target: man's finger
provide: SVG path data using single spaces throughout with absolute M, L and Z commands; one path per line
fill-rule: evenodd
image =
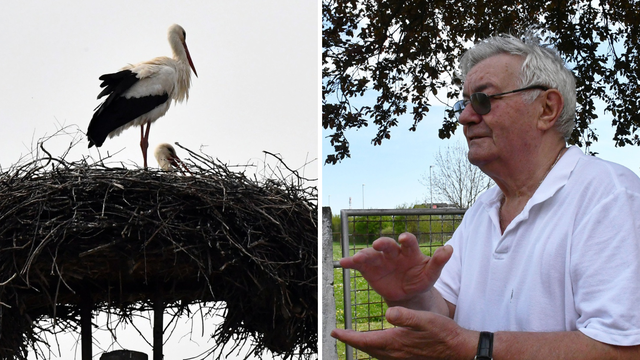
M 428 318 L 422 315 L 428 315 L 428 313 L 424 311 L 420 311 L 408 309 L 403 307 L 389 307 L 385 315 L 387 321 L 393 325 L 412 329 L 419 330 L 425 327 L 425 322 L 427 322 Z
M 360 332 L 352 330 L 338 329 L 334 329 L 330 335 L 338 340 L 343 342 L 356 348 L 365 350 L 371 348 L 385 348 L 388 337 L 386 336 L 382 336 L 381 332 L 384 331 Z
M 367 266 L 375 266 L 379 264 L 381 255 L 379 252 L 371 248 L 366 248 L 359 251 L 353 256 L 344 258 L 340 260 L 340 265 L 344 268 L 348 268 L 358 270 L 360 270 Z
M 414 234 L 406 232 L 401 234 L 398 238 L 398 242 L 399 242 L 401 246 L 401 250 L 402 254 L 408 257 L 412 257 L 422 255 L 420 251 L 417 239 Z
M 397 307 L 389 307 L 385 315 L 388 322 L 398 327 L 421 331 L 427 331 L 431 329 L 438 323 L 445 319 L 449 319 L 442 315 L 428 311 L 415 310 L 397 306 Z
M 432 271 L 437 271 L 438 277 L 441 271 L 444 266 L 450 259 L 453 253 L 453 247 L 449 245 L 444 246 L 439 248 L 433 253 L 430 261 L 428 265 Z
M 372 248 L 377 251 L 382 252 L 388 257 L 395 258 L 400 252 L 400 247 L 394 239 L 386 237 L 382 237 L 375 240 L 372 244 Z

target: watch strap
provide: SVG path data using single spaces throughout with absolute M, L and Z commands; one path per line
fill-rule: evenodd
M 481 332 L 480 335 L 478 345 L 477 353 L 474 360 L 492 360 L 493 340 L 493 333 L 489 332 Z

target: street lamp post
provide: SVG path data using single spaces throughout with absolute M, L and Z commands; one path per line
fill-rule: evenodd
M 432 185 L 432 168 L 435 166 L 431 164 L 429 168 L 430 172 L 430 207 L 433 208 L 433 202 Z

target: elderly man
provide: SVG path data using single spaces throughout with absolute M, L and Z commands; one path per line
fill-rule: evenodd
M 575 112 L 575 83 L 572 75 L 554 50 L 539 45 L 536 38 L 528 35 L 524 41 L 504 34 L 478 43 L 463 56 L 460 66 L 464 82 L 463 99 L 454 106 L 469 146 L 468 159 L 494 180 L 497 186 L 485 192 L 469 210 L 451 240 L 429 258 L 421 254 L 415 236 L 406 233 L 399 236 L 399 244 L 388 238 L 380 238 L 369 248 L 341 261 L 341 266 L 359 270 L 375 290 L 390 304 L 385 318 L 397 328 L 364 333 L 337 329 L 331 335 L 380 359 L 574 359 L 640 359 L 640 178 L 624 167 L 585 155 L 576 147 L 566 148 L 565 141 L 572 131 Z

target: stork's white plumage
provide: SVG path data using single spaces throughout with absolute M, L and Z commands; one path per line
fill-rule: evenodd
M 177 155 L 175 150 L 173 146 L 167 143 L 162 143 L 157 146 L 154 152 L 154 155 L 161 169 L 165 171 L 172 171 L 179 170 L 182 174 L 186 175 L 183 168 L 189 172 L 189 170 L 179 157 Z
M 180 25 L 175 24 L 169 27 L 168 38 L 173 54 L 173 58 L 163 57 L 158 57 L 148 61 L 123 67 L 119 72 L 100 76 L 104 90 L 98 95 L 98 99 L 108 94 L 107 99 L 96 109 L 89 125 L 87 135 L 89 142 L 89 148 L 94 145 L 98 147 L 102 146 L 107 136 L 112 137 L 119 135 L 122 131 L 130 127 L 139 125 L 141 129 L 141 140 L 140 144 L 144 160 L 144 168 L 147 168 L 147 155 L 149 132 L 151 123 L 164 115 L 170 107 L 171 101 L 180 102 L 188 98 L 188 92 L 190 85 L 191 69 L 197 75 L 186 44 L 186 33 Z M 146 133 L 144 128 L 146 123 Z

